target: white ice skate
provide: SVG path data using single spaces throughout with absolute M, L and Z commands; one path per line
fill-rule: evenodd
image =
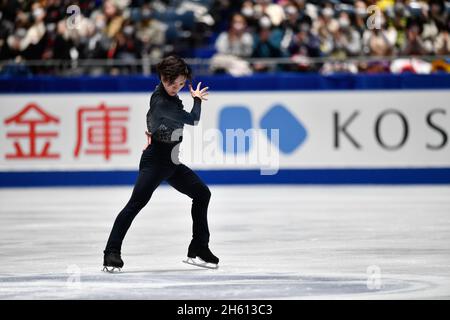
M 108 266 L 104 266 L 102 270 L 103 272 L 112 273 L 122 273 L 121 268 L 117 267 Z
M 187 257 L 183 262 L 187 264 L 193 265 L 199 267 L 210 269 L 218 269 L 218 264 L 203 261 L 201 258 L 197 257 L 198 258 L 193 258 Z

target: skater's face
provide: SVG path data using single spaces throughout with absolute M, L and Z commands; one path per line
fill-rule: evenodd
M 184 87 L 186 81 L 186 77 L 181 75 L 180 75 L 171 83 L 163 79 L 162 80 L 163 85 L 166 91 L 169 95 L 174 96 Z

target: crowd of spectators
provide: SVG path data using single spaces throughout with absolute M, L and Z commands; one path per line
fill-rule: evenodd
M 450 65 L 447 57 L 450 53 L 450 1 L 438 0 L 423 1 L 407 0 L 400 1 L 384 0 L 317 0 L 313 1 L 295 0 L 247 0 L 241 1 L 219 0 L 159 0 L 155 1 L 143 0 L 47 0 L 37 1 L 15 0 L 0 0 L 0 61 L 4 67 L 10 62 L 53 60 L 74 62 L 89 59 L 119 61 L 122 65 L 139 66 L 142 59 L 157 60 L 169 54 L 176 54 L 190 58 L 210 58 L 209 71 L 215 73 L 223 72 L 238 76 L 258 72 L 285 71 L 330 73 L 337 72 L 409 72 L 428 73 L 436 71 L 450 71 Z M 137 72 L 129 67 L 125 69 L 108 69 L 108 72 Z M 265 59 L 256 58 L 279 58 L 279 63 L 273 63 Z M 89 72 L 95 72 L 95 67 Z

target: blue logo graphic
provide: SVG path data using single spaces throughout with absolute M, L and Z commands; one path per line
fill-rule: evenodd
M 238 137 L 233 136 L 231 140 L 228 134 L 227 136 L 227 129 L 232 132 L 232 131 L 241 129 L 245 132 L 247 130 L 252 128 L 252 117 L 250 112 L 248 108 L 240 106 L 234 106 L 232 107 L 227 107 L 221 110 L 219 118 L 219 129 L 222 134 L 223 140 L 222 151 L 228 153 L 246 153 L 250 150 L 251 142 L 251 137 L 245 137 L 245 143 L 240 146 L 237 142 Z
M 304 127 L 291 112 L 281 105 L 276 105 L 269 110 L 260 120 L 260 127 L 267 130 L 267 134 L 269 141 L 273 141 L 271 138 L 271 129 L 279 129 L 279 146 L 280 151 L 286 154 L 291 153 L 304 142 L 307 136 L 307 133 Z
M 304 126 L 288 109 L 281 105 L 274 105 L 267 113 L 263 115 L 259 122 L 260 128 L 266 130 L 268 140 L 273 141 L 271 135 L 271 129 L 279 130 L 279 143 L 278 147 L 281 152 L 285 154 L 293 153 L 296 149 L 304 143 L 307 137 L 307 132 Z M 231 140 L 226 130 L 241 130 L 245 131 L 252 128 L 252 116 L 249 109 L 243 106 L 230 106 L 222 109 L 219 116 L 219 128 L 224 138 L 222 147 L 223 152 L 228 153 L 246 153 L 250 151 L 252 136 L 245 136 L 245 143 L 239 148 L 237 141 L 237 137 L 233 136 Z

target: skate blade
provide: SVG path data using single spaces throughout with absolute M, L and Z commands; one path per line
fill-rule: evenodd
M 218 264 L 210 263 L 206 262 L 199 258 L 198 257 L 198 262 L 196 259 L 192 258 L 186 258 L 188 259 L 181 261 L 184 263 L 192 265 L 199 267 L 210 269 L 217 269 L 219 268 Z
M 121 268 L 117 267 L 110 267 L 104 266 L 102 270 L 103 272 L 112 273 L 121 273 Z

